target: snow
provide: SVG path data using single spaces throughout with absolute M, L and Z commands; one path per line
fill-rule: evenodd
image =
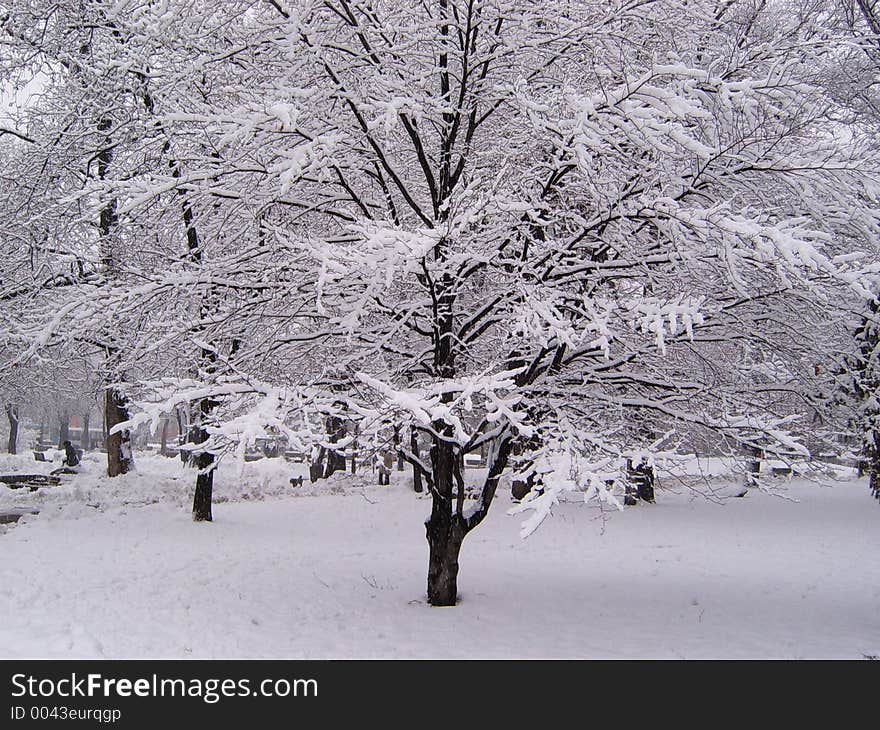
M 218 469 L 214 523 L 192 523 L 188 508 L 193 478 L 178 460 L 141 453 L 137 472 L 112 480 L 101 476 L 99 455 L 87 455 L 83 472 L 61 486 L 35 491 L 0 489 L 0 508 L 37 507 L 41 512 L 0 533 L 4 558 L 0 572 L 0 642 L 5 657 L 74 658 L 259 658 L 479 657 L 484 658 L 859 658 L 880 650 L 880 624 L 875 613 L 880 587 L 878 514 L 862 480 L 851 479 L 819 485 L 802 479 L 782 480 L 784 498 L 753 490 L 741 499 L 721 497 L 734 478 L 715 479 L 710 500 L 670 477 L 660 481 L 656 504 L 604 511 L 573 497 L 554 505 L 552 516 L 528 540 L 519 539 L 520 520 L 505 514 L 512 501 L 502 492 L 485 522 L 464 542 L 459 583 L 461 602 L 456 608 L 431 608 L 425 604 L 426 547 L 423 523 L 431 502 L 412 493 L 406 475 L 395 472 L 391 487 L 377 487 L 349 474 L 294 489 L 286 481 L 306 467 L 272 458 Z M 717 461 L 699 468 L 722 472 Z M 22 471 L 32 465 L 17 457 Z

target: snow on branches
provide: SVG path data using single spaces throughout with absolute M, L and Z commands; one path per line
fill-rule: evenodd
M 858 129 L 843 129 L 840 103 L 827 89 L 843 46 L 832 17 L 777 3 L 527 1 L 258 3 L 170 3 L 104 19 L 90 55 L 60 69 L 47 101 L 59 123 L 27 130 L 65 171 L 48 219 L 60 239 L 71 210 L 94 276 L 64 292 L 37 295 L 19 330 L 41 338 L 35 348 L 66 342 L 98 351 L 112 339 L 115 370 L 146 386 L 129 390 L 148 420 L 185 403 L 200 403 L 207 450 L 239 450 L 264 434 L 280 432 L 304 445 L 325 439 L 318 417 L 345 410 L 367 432 L 385 419 L 404 435 L 397 450 L 429 484 L 434 505 L 432 541 L 458 540 L 486 514 L 500 479 L 519 457 L 554 465 L 555 480 L 602 497 L 620 459 L 674 430 L 682 440 L 710 433 L 721 451 L 734 452 L 744 443 L 802 455 L 806 427 L 792 416 L 814 405 L 821 378 L 809 374 L 843 330 L 841 312 L 870 290 L 871 246 L 876 240 L 878 155 Z M 489 452 L 477 510 L 465 517 L 463 457 L 479 449 Z M 773 369 L 742 368 L 745 351 Z M 54 52 L 72 61 L 56 33 Z M 98 175 L 94 150 L 105 150 Z

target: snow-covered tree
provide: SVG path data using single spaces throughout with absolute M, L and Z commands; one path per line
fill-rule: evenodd
M 182 347 L 174 335 L 204 332 L 197 319 L 213 306 L 203 286 L 189 291 L 207 254 L 205 239 L 230 221 L 211 204 L 198 212 L 211 214 L 211 226 L 198 219 L 183 185 L 151 196 L 148 206 L 125 198 L 124 180 L 161 171 L 179 182 L 188 156 L 197 155 L 216 161 L 204 145 L 178 133 L 173 140 L 163 113 L 187 108 L 187 95 L 205 94 L 203 71 L 191 64 L 201 35 L 218 54 L 227 50 L 200 19 L 198 3 L 178 3 L 171 13 L 153 5 L 110 2 L 59 3 L 26 0 L 9 4 L 3 15 L 3 42 L 10 58 L 7 69 L 26 68 L 42 76 L 41 93 L 23 112 L 20 127 L 29 131 L 26 164 L 39 206 L 29 205 L 26 211 L 32 222 L 48 209 L 53 217 L 43 227 L 49 232 L 28 251 L 31 261 L 51 258 L 55 266 L 74 251 L 79 270 L 60 279 L 56 273 L 43 285 L 35 276 L 7 296 L 21 312 L 11 330 L 23 332 L 23 362 L 38 355 L 40 348 L 67 348 L 89 357 L 101 356 L 105 390 L 105 419 L 108 426 L 108 474 L 117 475 L 131 467 L 131 449 L 124 443 L 129 431 L 112 427 L 129 419 L 125 382 L 155 374 L 157 368 L 183 373 L 211 364 L 211 352 L 189 341 Z M 208 499 L 198 487 L 194 515 L 210 520 L 210 470 L 201 469 L 197 480 L 208 489 Z M 144 283 L 155 272 L 180 274 L 185 267 L 191 271 L 167 286 L 150 289 Z M 189 430 L 194 442 L 206 438 L 196 421 Z M 139 286 L 137 304 L 119 300 Z M 212 455 L 202 450 L 194 461 L 210 463 Z M 198 415 L 206 402 L 188 410 Z M 169 317 L 181 323 L 168 328 Z
M 238 373 L 265 357 L 289 365 L 281 379 L 257 365 L 248 377 L 230 377 L 211 392 L 261 404 L 341 401 L 368 422 L 389 416 L 423 434 L 429 453 L 404 452 L 430 490 L 428 597 L 435 606 L 455 603 L 459 553 L 464 537 L 485 518 L 504 470 L 523 469 L 544 486 L 521 505 L 534 511 L 526 532 L 544 518 L 562 488 L 576 488 L 607 499 L 623 455 L 659 444 L 659 426 L 708 429 L 733 448 L 746 443 L 783 456 L 808 452 L 793 435 L 797 414 L 773 406 L 773 387 L 756 387 L 755 368 L 741 368 L 742 349 L 798 353 L 787 362 L 806 374 L 813 367 L 797 331 L 842 288 L 860 292 L 859 264 L 845 256 L 874 219 L 850 210 L 874 166 L 841 131 L 819 75 L 834 42 L 808 4 L 431 2 L 417 8 L 390 2 L 369 5 L 342 1 L 252 8 L 249 33 L 263 33 L 260 61 L 269 72 L 258 98 L 238 95 L 238 106 L 202 111 L 221 158 L 241 160 L 223 193 L 262 207 L 271 250 L 258 252 L 273 302 L 241 302 L 242 316 L 258 307 L 281 322 L 264 340 L 254 339 Z M 491 444 L 488 469 L 475 505 L 466 506 L 462 455 Z M 330 364 L 345 373 L 345 398 L 322 391 Z M 217 444 L 235 431 L 219 422 L 212 427 Z M 249 273 L 229 271 L 239 287 L 255 285 Z M 180 392 L 198 392 L 199 382 L 180 383 Z M 243 60 L 243 74 L 259 73 Z
M 433 0 L 417 5 L 390 0 L 228 2 L 218 6 L 193 0 L 115 13 L 109 35 L 121 34 L 111 67 L 139 80 L 140 104 L 130 101 L 106 175 L 90 178 L 90 191 L 119 218 L 118 235 L 141 251 L 128 274 L 93 289 L 107 322 L 147 313 L 137 334 L 127 329 L 127 357 L 146 360 L 170 350 L 179 359 L 166 378 L 144 378 L 136 422 L 198 403 L 206 472 L 217 454 L 273 432 L 304 448 L 313 442 L 345 450 L 346 438 L 330 444 L 323 427 L 328 417 L 354 419 L 365 437 L 389 422 L 416 435 L 401 450 L 430 492 L 428 598 L 432 605 L 455 604 L 461 542 L 486 517 L 503 474 L 539 485 L 522 501 L 526 534 L 546 516 L 563 488 L 611 501 L 626 457 L 654 457 L 691 429 L 714 434 L 723 449 L 748 445 L 780 456 L 807 455 L 790 400 L 778 397 L 780 380 L 789 396 L 812 371 L 820 324 L 839 323 L 834 303 L 842 292 L 865 297 L 860 246 L 873 226 L 875 160 L 844 127 L 827 83 L 829 63 L 847 50 L 822 2 L 535 0 Z M 481 483 L 468 486 L 462 457 L 481 448 L 490 454 Z M 122 165 L 122 129 L 135 129 L 137 164 Z M 476 503 L 464 500 L 467 486 L 476 487 Z

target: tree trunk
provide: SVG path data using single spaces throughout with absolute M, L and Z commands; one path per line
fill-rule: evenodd
M 462 517 L 453 513 L 453 474 L 455 458 L 453 446 L 447 441 L 434 437 L 431 455 L 434 488 L 432 492 L 432 512 L 426 523 L 426 537 L 429 544 L 429 562 L 427 584 L 428 604 L 435 606 L 454 606 L 457 599 L 457 580 L 459 568 L 458 560 L 462 542 L 467 531 Z
M 331 447 L 328 451 L 326 465 L 323 477 L 328 478 L 335 472 L 340 470 L 344 472 L 346 468 L 345 457 L 342 453 Z M 345 437 L 345 425 L 343 420 L 336 416 L 330 416 L 325 423 L 329 443 L 334 444 Z
M 404 471 L 405 467 L 405 462 L 401 446 L 400 427 L 396 425 L 394 426 L 393 437 L 394 447 L 397 459 L 397 471 Z
M 317 453 L 311 453 L 309 456 L 309 470 L 310 480 L 313 484 L 323 477 L 324 466 L 323 465 L 325 450 L 323 447 L 318 447 Z
M 419 450 L 419 444 L 418 433 L 415 428 L 411 428 L 410 433 L 410 449 L 416 461 L 419 460 L 420 455 Z M 413 487 L 415 492 L 419 493 L 423 492 L 422 478 L 421 469 L 414 464 L 412 467 L 413 471 Z
M 204 450 L 199 452 L 194 452 L 192 458 L 198 470 L 192 512 L 192 521 L 212 521 L 212 498 L 214 469 L 212 468 L 215 460 L 214 453 Z M 208 440 L 209 435 L 203 424 L 194 429 L 192 443 L 203 444 Z M 207 418 L 214 406 L 214 402 L 209 399 L 204 399 L 198 404 L 202 422 Z
M 81 446 L 84 451 L 91 449 L 90 430 L 90 413 L 85 413 L 82 417 Z
M 199 470 L 197 476 L 192 512 L 192 521 L 212 521 L 213 476 L 215 471 L 211 468 L 214 462 L 214 455 L 209 452 L 201 452 L 195 461 Z
M 457 520 L 435 519 L 434 513 L 426 525 L 426 532 L 429 545 L 429 562 L 427 588 L 428 603 L 433 606 L 454 606 L 457 601 L 457 580 L 459 568 L 459 555 L 464 535 L 464 530 L 456 526 Z
M 64 442 L 69 440 L 69 414 L 65 413 L 59 414 L 59 428 L 58 449 L 63 448 Z
M 163 456 L 167 456 L 167 440 L 168 428 L 169 422 L 167 418 L 162 418 L 162 424 L 160 440 L 160 454 Z
M 880 430 L 875 430 L 872 435 L 873 437 L 873 447 L 869 449 L 870 461 L 869 467 L 870 471 L 869 484 L 872 494 L 876 499 L 880 500 Z
M 105 420 L 107 433 L 106 444 L 108 468 L 108 477 L 115 477 L 129 472 L 133 465 L 133 457 L 130 433 L 126 430 L 114 433 L 110 433 L 114 426 L 128 420 L 129 416 L 125 396 L 119 391 L 112 387 L 107 387 L 105 395 Z
M 18 407 L 13 404 L 6 404 L 6 412 L 9 422 L 8 453 L 13 455 L 17 453 L 17 442 L 19 427 L 19 414 Z
M 178 407 L 175 411 L 178 431 L 178 439 L 179 454 L 181 461 L 184 465 L 190 465 L 192 453 L 182 447 L 191 439 L 190 428 L 188 422 L 188 411 L 182 407 Z

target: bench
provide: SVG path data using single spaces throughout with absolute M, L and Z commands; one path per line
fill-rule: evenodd
M 39 514 L 39 510 L 35 509 L 11 509 L 13 510 L 0 511 L 0 525 L 15 523 L 19 521 L 24 515 L 35 515 Z
M 766 465 L 770 468 L 770 472 L 773 477 L 787 476 L 792 474 L 792 466 L 784 461 L 783 460 L 772 460 L 768 460 Z
M 24 488 L 26 487 L 33 491 L 41 487 L 57 485 L 61 483 L 61 479 L 56 476 L 37 474 L 17 474 L 15 475 L 0 475 L 0 482 L 12 489 Z

